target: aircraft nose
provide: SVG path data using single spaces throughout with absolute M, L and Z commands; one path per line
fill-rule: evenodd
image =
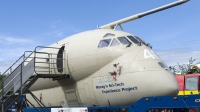
M 155 86 L 159 92 L 158 95 L 160 96 L 173 95 L 177 95 L 179 90 L 179 87 L 175 78 L 170 72 L 166 70 L 166 71 L 164 70 L 159 72 L 162 73 L 156 76 L 157 78 L 156 83 L 154 83 L 158 85 Z

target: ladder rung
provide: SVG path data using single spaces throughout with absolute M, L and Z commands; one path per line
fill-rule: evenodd
M 34 57 L 37 59 L 55 59 L 64 60 L 66 59 L 60 58 L 54 58 L 42 57 Z
M 52 64 L 56 64 L 58 63 L 54 63 L 42 62 L 35 62 L 36 64 L 39 63 L 43 63 Z
M 4 95 L 4 97 L 10 97 L 12 95 Z
M 49 67 L 45 67 L 39 66 L 35 66 L 35 68 L 48 68 L 49 70 Z
M 32 78 L 36 77 L 36 75 L 31 75 L 30 78 Z
M 34 68 L 39 69 L 66 69 L 64 68 L 54 68 L 42 67 L 38 66 Z
M 34 79 L 30 78 L 32 79 L 28 79 L 27 81 L 32 81 Z
M 23 61 L 26 62 L 31 62 L 29 61 Z
M 50 64 L 48 62 L 34 62 L 37 63 L 41 63 Z
M 34 57 L 37 59 L 49 59 L 51 58 L 45 57 Z
M 53 53 L 41 52 L 36 52 L 34 53 L 44 54 L 56 55 L 58 54 Z M 36 55 L 37 55 L 38 54 L 36 54 Z
M 15 90 L 9 90 L 9 92 L 13 92 Z
M 51 71 L 35 71 L 38 72 L 53 72 Z

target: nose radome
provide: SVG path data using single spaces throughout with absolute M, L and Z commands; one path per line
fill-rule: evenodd
M 174 76 L 174 74 L 173 76 L 170 72 L 166 71 L 163 71 L 163 74 L 161 78 L 160 79 L 160 84 L 158 86 L 161 90 L 162 92 L 163 90 L 163 95 L 177 95 L 179 90 L 179 87 L 177 82 Z
M 165 87 L 168 88 L 170 90 L 169 93 L 169 95 L 177 95 L 179 91 L 179 87 L 174 75 L 171 74 L 167 77 L 170 77 L 167 79 L 171 81 L 170 82 L 168 86 L 169 87 Z

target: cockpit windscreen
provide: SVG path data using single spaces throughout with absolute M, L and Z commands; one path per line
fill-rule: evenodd
M 99 43 L 98 48 L 106 47 L 109 46 L 109 45 L 111 41 L 111 39 L 104 39 L 106 40 L 101 40 Z
M 115 39 L 114 38 L 110 46 L 119 46 L 121 44 Z
M 139 41 L 132 36 L 127 36 L 133 43 L 137 44 L 141 43 Z
M 143 40 L 136 36 L 134 37 L 136 38 L 142 43 L 146 45 L 147 45 Z
M 127 45 L 125 44 L 130 44 L 130 42 L 124 37 L 118 37 L 118 39 L 122 44 Z

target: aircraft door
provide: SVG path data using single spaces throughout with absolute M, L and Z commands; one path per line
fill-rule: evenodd
M 62 46 L 59 50 L 57 54 L 56 63 L 56 67 L 58 72 L 62 74 L 63 72 L 63 68 L 64 70 L 63 66 L 64 56 L 63 58 L 65 46 Z
M 58 51 L 56 59 L 56 66 L 55 64 L 57 71 L 56 69 L 57 73 L 62 74 L 69 74 L 68 59 L 68 54 L 67 47 L 68 49 L 68 44 L 66 44 L 62 46 Z

